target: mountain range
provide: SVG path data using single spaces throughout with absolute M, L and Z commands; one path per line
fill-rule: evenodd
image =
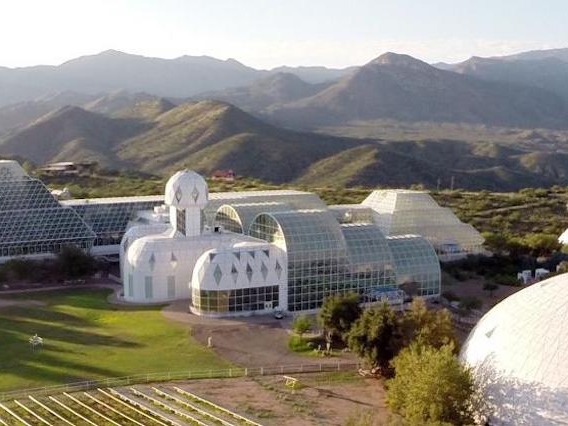
M 277 182 L 294 182 L 313 185 L 376 185 L 401 186 L 420 184 L 432 187 L 454 180 L 461 187 L 509 190 L 527 186 L 546 186 L 568 182 L 568 89 L 562 76 L 567 66 L 568 48 L 497 58 L 474 58 L 459 64 L 428 64 L 404 54 L 386 53 L 364 65 L 341 70 L 318 67 L 280 68 L 268 71 L 252 69 L 234 60 L 223 61 L 207 57 L 182 57 L 172 60 L 149 58 L 112 51 L 72 60 L 57 67 L 0 68 L 0 127 L 0 155 L 19 156 L 40 164 L 55 161 L 93 160 L 108 168 L 133 168 L 161 175 L 186 166 L 208 174 L 219 168 L 233 168 L 239 174 Z
M 0 106 L 36 99 L 57 92 L 68 91 L 91 94 L 98 94 L 122 90 L 134 92 L 145 92 L 164 97 L 184 98 L 204 92 L 246 85 L 260 78 L 283 71 L 294 73 L 310 82 L 320 82 L 341 77 L 351 69 L 340 70 L 321 67 L 292 67 L 278 68 L 272 71 L 258 70 L 244 65 L 233 59 L 221 60 L 206 56 L 184 56 L 174 59 L 153 58 L 129 54 L 113 50 L 109 50 L 98 54 L 80 57 L 66 62 L 58 66 L 38 66 L 12 69 L 0 67 Z

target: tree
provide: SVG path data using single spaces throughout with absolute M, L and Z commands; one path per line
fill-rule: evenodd
M 303 334 L 304 334 L 311 329 L 312 325 L 312 321 L 311 320 L 308 316 L 304 315 L 300 315 L 295 318 L 293 322 L 292 327 L 295 333 L 301 338 L 302 338 Z
M 355 321 L 350 330 L 346 335 L 349 348 L 360 357 L 364 359 L 371 367 L 379 367 L 384 371 L 388 368 L 390 360 L 395 356 L 399 349 L 400 345 L 400 333 L 399 324 L 395 314 L 391 308 L 385 303 L 377 307 L 366 309 L 360 317 Z
M 486 282 L 483 286 L 483 290 L 485 290 L 489 292 L 490 297 L 494 296 L 493 295 L 493 292 L 498 289 L 499 285 L 496 283 L 490 282 Z
M 349 293 L 344 295 L 340 294 L 326 297 L 320 310 L 318 317 L 320 323 L 326 332 L 344 338 L 345 334 L 349 331 L 352 325 L 361 315 L 361 308 L 359 304 L 359 295 L 355 293 Z
M 63 247 L 57 256 L 57 264 L 62 274 L 67 278 L 74 279 L 83 277 L 92 274 L 96 268 L 96 264 L 94 258 L 76 246 L 69 245 Z
M 416 341 L 420 344 L 434 346 L 432 347 L 439 348 L 445 345 L 452 344 L 457 348 L 457 339 L 455 334 L 451 315 L 449 311 L 445 309 L 439 310 L 429 310 L 423 299 L 415 299 L 411 305 L 410 310 L 405 313 L 401 320 L 401 326 L 404 346 L 407 346 Z
M 392 363 L 395 373 L 395 377 L 387 382 L 387 402 L 394 412 L 399 414 L 410 424 L 429 424 L 433 423 L 470 424 L 474 422 L 475 409 L 472 402 L 476 393 L 476 387 L 470 370 L 460 364 L 452 345 L 445 345 L 438 349 L 414 343 L 402 350 Z

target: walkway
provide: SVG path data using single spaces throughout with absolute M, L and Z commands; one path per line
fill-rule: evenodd
M 278 320 L 269 315 L 262 315 L 247 317 L 227 319 L 220 319 L 204 318 L 188 312 L 189 300 L 175 301 L 162 311 L 165 317 L 173 321 L 189 325 L 193 336 L 200 342 L 206 345 L 208 338 L 212 338 L 213 349 L 222 357 L 240 366 L 270 366 L 277 365 L 335 363 L 343 361 L 356 362 L 354 355 L 340 353 L 332 357 L 322 357 L 296 354 L 288 348 L 289 330 L 291 326 L 292 317 Z

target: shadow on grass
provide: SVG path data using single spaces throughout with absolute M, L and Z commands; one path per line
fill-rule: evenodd
M 82 295 L 78 301 L 75 295 L 67 296 L 52 293 L 50 302 L 57 302 L 42 306 L 10 306 L 0 309 L 0 387 L 2 387 L 2 375 L 8 374 L 30 382 L 32 386 L 88 380 L 94 378 L 122 376 L 124 371 L 116 370 L 103 359 L 98 360 L 89 354 L 91 348 L 101 357 L 107 347 L 110 354 L 115 352 L 112 348 L 131 349 L 144 347 L 144 344 L 128 340 L 118 336 L 99 333 L 105 322 L 94 321 L 104 317 L 100 314 L 92 311 L 93 307 L 109 306 L 104 299 L 105 294 L 96 294 Z M 45 340 L 43 347 L 33 351 L 28 339 L 36 333 Z M 77 315 L 59 310 L 65 304 L 77 310 Z

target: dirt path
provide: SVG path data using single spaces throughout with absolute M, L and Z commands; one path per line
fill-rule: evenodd
M 189 300 L 176 302 L 163 309 L 162 313 L 167 318 L 190 326 L 194 337 L 203 344 L 207 344 L 208 338 L 211 337 L 214 351 L 222 357 L 240 366 L 252 366 L 257 367 L 264 366 L 319 363 L 356 362 L 355 356 L 349 354 L 340 353 L 332 357 L 321 357 L 295 354 L 288 347 L 289 329 L 291 325 L 291 317 L 280 320 L 274 319 L 271 315 L 255 316 L 243 318 L 225 319 L 215 319 L 199 317 L 188 312 Z

